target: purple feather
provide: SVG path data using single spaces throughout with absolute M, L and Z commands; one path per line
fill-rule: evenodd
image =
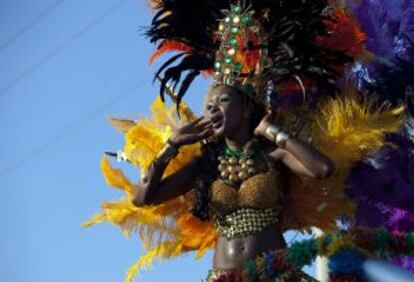
M 393 262 L 396 264 L 408 270 L 409 271 L 414 273 L 414 258 L 412 257 L 398 257 L 393 260 Z
M 353 169 L 348 179 L 349 195 L 355 199 L 370 203 L 380 209 L 388 209 L 386 213 L 390 213 L 390 209 L 401 209 L 414 213 L 414 185 L 410 182 L 408 174 L 408 166 L 410 153 L 414 148 L 414 144 L 405 137 L 398 135 L 390 135 L 386 138 L 398 147 L 394 149 L 389 147 L 384 147 L 377 153 L 375 157 L 360 163 Z M 414 232 L 414 224 L 412 230 Z
M 358 4 L 353 3 L 350 0 L 348 5 L 355 15 L 367 37 L 366 45 L 368 49 L 375 54 L 388 60 L 393 59 L 397 55 L 403 55 L 404 51 L 401 47 L 402 41 L 404 41 L 404 36 L 411 38 L 414 36 L 414 0 L 363 0 Z
M 414 183 L 411 182 L 409 176 L 409 167 L 410 159 L 414 151 L 414 143 L 408 139 L 400 135 L 393 134 L 387 136 L 387 141 L 392 142 L 395 147 L 386 146 L 380 149 L 374 157 L 364 161 L 355 166 L 348 179 L 348 195 L 355 200 L 357 206 L 357 210 L 355 218 L 355 224 L 359 226 L 365 226 L 374 228 L 379 227 L 386 227 L 389 231 L 406 232 L 414 232 Z M 414 258 L 400 257 L 395 259 L 394 263 L 414 272 Z
M 367 49 L 375 55 L 375 60 L 356 62 L 346 74 L 347 81 L 356 86 L 357 89 L 363 93 L 370 94 L 375 93 L 378 97 L 380 102 L 390 102 L 394 105 L 405 99 L 404 98 L 406 86 L 412 84 L 414 71 L 414 0 L 346 0 L 346 4 L 349 12 L 353 13 L 359 23 L 362 30 L 367 36 L 365 43 Z

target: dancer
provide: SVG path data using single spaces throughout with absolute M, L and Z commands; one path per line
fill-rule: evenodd
M 332 281 L 358 281 L 361 277 L 360 268 L 348 263 L 350 257 L 361 266 L 364 259 L 373 255 L 378 250 L 361 251 L 353 247 L 356 232 L 333 235 L 287 247 L 282 235 L 284 231 L 292 229 L 308 233 L 313 225 L 324 231 L 338 231 L 337 220 L 354 214 L 354 203 L 344 195 L 345 183 L 352 165 L 385 144 L 384 132 L 396 132 L 400 126 L 400 109 L 376 109 L 352 96 L 340 96 L 338 79 L 342 77 L 348 65 L 365 54 L 363 43 L 365 36 L 344 10 L 334 8 L 325 1 L 282 0 L 270 1 L 174 0 L 156 2 L 154 19 L 146 34 L 158 46 L 150 62 L 171 51 L 179 52 L 165 62 L 154 76 L 161 79 L 160 96 L 153 104 L 154 119 L 135 122 L 113 118 L 114 125 L 126 134 L 126 145 L 121 156 L 142 169 L 142 182 L 134 185 L 119 170 L 112 168 L 106 158 L 101 163 L 107 183 L 126 191 L 126 196 L 117 202 L 103 203 L 103 212 L 87 222 L 87 226 L 106 221 L 118 224 L 126 234 L 137 231 L 148 253 L 130 268 L 126 281 L 131 281 L 138 270 L 152 263 L 155 258 L 171 258 L 188 251 L 197 251 L 197 258 L 214 247 L 214 261 L 207 281 L 315 281 L 299 269 L 310 262 L 320 253 L 329 257 L 342 267 L 333 267 Z M 206 94 L 203 117 L 196 118 L 182 99 L 193 81 L 201 73 L 212 77 L 213 82 Z M 164 105 L 165 93 L 169 94 L 177 104 L 170 110 Z M 401 252 L 410 253 L 409 243 Z M 174 116 L 174 109 L 178 113 L 179 121 Z

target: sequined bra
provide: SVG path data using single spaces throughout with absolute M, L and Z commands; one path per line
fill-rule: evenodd
M 214 217 L 217 230 L 220 236 L 230 239 L 246 236 L 261 231 L 269 226 L 277 223 L 281 205 L 282 193 L 282 188 L 279 170 L 276 170 L 269 166 L 268 170 L 257 174 L 243 181 L 238 189 L 227 184 L 221 179 L 214 181 L 211 187 L 210 210 Z
M 211 192 L 210 207 L 214 214 L 225 215 L 241 208 L 261 209 L 274 208 L 280 204 L 281 196 L 281 186 L 279 173 L 272 169 L 266 172 L 260 173 L 253 176 L 242 182 L 239 189 L 237 189 L 228 185 L 221 179 L 214 181 L 211 187 Z

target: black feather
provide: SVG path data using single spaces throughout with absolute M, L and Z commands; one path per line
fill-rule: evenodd
M 200 73 L 198 70 L 193 70 L 189 72 L 186 77 L 183 81 L 181 85 L 180 89 L 178 93 L 176 104 L 177 104 L 177 110 L 178 116 L 180 116 L 179 111 L 180 102 L 181 102 L 183 97 L 191 84 L 194 80 Z
M 327 26 L 326 21 L 334 21 L 327 12 L 329 6 L 327 0 L 246 0 L 247 4 L 253 9 L 268 36 L 268 54 L 273 62 L 273 67 L 263 75 L 272 75 L 276 81 L 288 81 L 296 75 L 314 80 L 320 89 L 333 94 L 337 91 L 335 80 L 341 75 L 345 64 L 353 60 L 342 51 L 326 49 L 315 45 L 316 38 L 325 36 L 329 36 L 330 31 Z M 187 45 L 191 49 L 177 66 L 170 67 L 180 56 L 171 58 L 156 72 L 157 76 L 164 72 L 164 78 L 161 83 L 160 94 L 163 98 L 166 82 L 173 82 L 175 87 L 179 84 L 184 70 L 189 72 L 179 91 L 181 99 L 191 83 L 200 71 L 212 69 L 214 64 L 215 54 L 219 47 L 220 43 L 214 35 L 218 28 L 218 23 L 223 17 L 223 10 L 230 9 L 230 5 L 239 1 L 221 0 L 161 0 L 151 25 L 146 32 L 146 36 L 160 48 L 167 40 L 173 40 Z

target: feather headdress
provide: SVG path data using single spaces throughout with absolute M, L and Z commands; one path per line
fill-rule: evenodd
M 217 71 L 222 72 L 221 67 L 227 59 L 238 69 L 237 75 L 258 72 L 261 78 L 266 78 L 267 82 L 260 84 L 284 87 L 293 83 L 300 84 L 300 88 L 316 89 L 319 93 L 332 94 L 337 90 L 335 83 L 343 71 L 345 63 L 353 60 L 353 56 L 360 53 L 364 37 L 357 25 L 344 12 L 338 13 L 332 10 L 327 1 L 321 0 L 264 0 L 246 1 L 200 0 L 196 1 L 184 0 L 159 0 L 154 8 L 155 14 L 151 26 L 147 29 L 146 34 L 152 42 L 157 44 L 157 49 L 151 60 L 169 51 L 178 52 L 163 63 L 154 76 L 162 76 L 160 94 L 163 99 L 166 83 L 171 83 L 174 89 L 180 84 L 177 102 L 179 103 L 192 82 L 202 72 L 213 74 Z M 242 30 L 244 20 L 251 20 L 257 28 L 262 30 L 258 33 Z M 237 49 L 229 55 L 236 58 L 222 57 L 223 41 Z M 235 36 L 222 36 L 227 30 Z M 340 24 L 347 27 L 346 29 L 335 28 Z M 243 52 L 247 52 L 242 59 L 238 58 Z M 260 70 L 255 62 L 261 61 Z M 261 59 L 264 55 L 266 59 L 264 63 Z M 227 71 L 224 65 L 223 72 Z

